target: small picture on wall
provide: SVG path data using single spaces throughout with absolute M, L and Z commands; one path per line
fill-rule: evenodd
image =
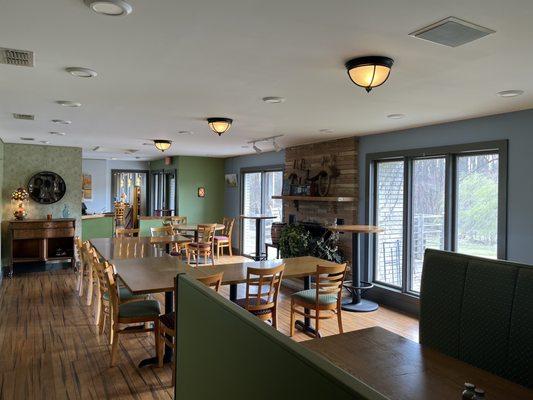
M 198 197 L 203 198 L 205 197 L 206 193 L 205 187 L 199 187 L 198 190 Z
M 237 174 L 226 174 L 225 177 L 225 181 L 227 186 L 230 187 L 237 187 Z
M 86 201 L 91 201 L 92 199 L 92 178 L 91 174 L 83 174 L 82 177 L 82 190 L 83 200 Z

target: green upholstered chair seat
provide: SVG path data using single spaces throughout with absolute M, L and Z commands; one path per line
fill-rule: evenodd
M 297 292 L 292 295 L 295 299 L 299 300 L 305 303 L 316 304 L 316 289 L 310 289 Z M 337 296 L 332 294 L 323 294 L 319 296 L 319 305 L 329 305 L 333 304 L 337 302 Z
M 119 296 L 121 300 L 129 300 L 135 298 L 143 298 L 147 296 L 141 295 L 136 295 L 132 294 L 130 290 L 125 287 L 120 287 L 119 290 Z M 104 300 L 109 301 L 109 293 L 105 292 L 103 296 Z
M 157 318 L 160 313 L 160 307 L 158 301 L 154 300 L 142 300 L 144 301 L 139 301 L 122 304 L 119 307 L 119 318 L 133 318 L 150 317 Z

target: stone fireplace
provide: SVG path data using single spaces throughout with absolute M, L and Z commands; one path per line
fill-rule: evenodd
M 345 224 L 357 224 L 359 178 L 358 171 L 358 137 L 347 138 L 292 147 L 285 149 L 285 167 L 284 176 L 285 182 L 289 182 L 290 177 L 297 174 L 302 177 L 301 181 L 305 181 L 306 171 L 310 170 L 308 176 L 313 177 L 324 169 L 324 163 L 334 165 L 338 172 L 338 176 L 331 179 L 327 196 L 323 197 L 316 193 L 312 193 L 312 197 L 295 200 L 283 198 L 284 222 L 288 222 L 292 220 L 296 222 L 315 222 L 323 226 L 333 224 L 336 219 L 343 219 Z M 351 264 L 351 237 L 347 235 L 341 235 L 340 247 Z

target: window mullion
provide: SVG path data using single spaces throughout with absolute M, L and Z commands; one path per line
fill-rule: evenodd
M 403 212 L 404 216 L 403 221 L 403 234 L 402 281 L 402 291 L 407 292 L 408 288 L 411 259 L 410 255 L 411 243 L 411 227 L 412 197 L 412 158 L 404 158 L 404 197 Z

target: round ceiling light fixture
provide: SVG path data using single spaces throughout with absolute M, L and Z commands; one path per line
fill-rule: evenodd
M 65 107 L 81 107 L 82 104 L 78 102 L 73 101 L 59 100 L 58 102 L 57 100 L 57 104 L 61 105 Z
M 96 71 L 93 70 L 88 68 L 78 67 L 67 67 L 65 70 L 72 75 L 76 77 L 85 78 L 90 78 L 95 77 L 98 75 Z
M 391 114 L 387 115 L 387 118 L 392 119 L 401 119 L 405 117 L 405 114 L 397 113 L 395 114 Z
M 391 68 L 394 62 L 391 58 L 380 56 L 369 56 L 350 59 L 345 65 L 349 76 L 352 82 L 358 86 L 365 88 L 368 93 L 374 88 L 383 84 L 388 78 L 390 74 Z
M 192 131 L 188 130 L 182 130 L 178 131 L 179 134 L 184 135 L 192 135 L 193 133 Z
M 229 130 L 232 124 L 233 120 L 229 118 L 225 118 L 218 117 L 214 118 L 208 118 L 207 120 L 208 124 L 212 131 L 220 136 L 225 133 Z
M 72 123 L 72 121 L 68 120 L 57 119 L 53 119 L 50 121 L 56 124 L 60 124 L 67 125 Z
M 506 91 L 501 91 L 496 94 L 499 96 L 505 98 L 516 97 L 521 95 L 525 92 L 522 90 L 504 90 Z
M 99 14 L 110 16 L 125 16 L 129 14 L 133 11 L 133 7 L 125 1 L 121 0 L 84 0 L 86 5 L 93 11 Z
M 155 147 L 159 150 L 163 152 L 171 147 L 172 142 L 170 140 L 156 139 L 157 140 L 153 140 L 154 144 Z
M 262 98 L 263 101 L 270 104 L 276 104 L 283 103 L 285 100 L 286 99 L 282 97 L 272 96 L 268 96 Z
M 53 131 L 49 132 L 50 134 L 60 136 L 65 136 L 66 134 L 65 132 Z
M 326 128 L 324 129 L 320 129 L 319 132 L 322 133 L 326 134 L 330 134 L 334 132 L 332 129 Z

